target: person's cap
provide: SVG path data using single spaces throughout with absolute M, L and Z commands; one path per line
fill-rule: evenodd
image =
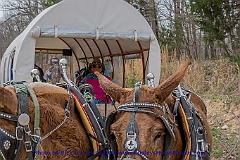
M 91 62 L 93 63 L 90 63 L 90 65 L 97 64 L 102 64 L 101 60 L 98 58 L 93 58 L 95 59 Z
M 104 72 L 105 68 L 104 65 L 99 58 L 94 58 L 94 61 L 93 59 L 92 63 L 89 64 L 89 68 L 91 68 L 91 66 L 96 65 L 101 65 L 103 69 Z

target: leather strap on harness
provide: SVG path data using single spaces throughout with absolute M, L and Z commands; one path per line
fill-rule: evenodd
M 28 115 L 28 97 L 27 92 L 28 92 L 27 88 L 24 84 L 20 83 L 15 83 L 14 86 L 18 99 L 18 121 L 16 131 L 17 145 L 19 146 L 18 149 L 18 154 L 17 154 L 15 159 L 17 159 L 21 152 L 21 148 L 22 149 L 20 144 L 23 140 L 23 130 L 25 133 L 25 148 L 28 158 L 28 160 L 32 160 L 33 158 L 32 151 L 32 147 L 31 143 L 30 134 L 29 123 L 30 119 Z
M 2 112 L 0 112 L 0 119 L 4 119 L 8 120 L 15 121 L 17 122 L 18 120 L 18 116 L 6 113 Z
M 126 137 L 124 145 L 125 150 L 128 152 L 134 152 L 135 150 L 139 150 L 140 146 L 140 143 L 138 137 L 138 128 L 135 119 L 136 110 L 138 110 L 138 106 L 134 106 L 134 111 L 132 112 L 131 119 L 128 126 L 126 130 Z M 133 102 L 138 102 L 139 100 L 139 92 L 142 84 L 143 83 L 139 82 L 135 84 L 135 90 L 133 100 Z
M 27 93 L 29 92 L 29 93 L 33 100 L 35 107 L 35 120 L 33 121 L 38 122 L 37 126 L 35 123 L 34 128 L 39 128 L 39 121 L 40 117 L 39 104 L 38 104 L 36 96 L 31 88 L 23 84 L 25 82 L 9 82 L 8 85 L 14 85 L 18 100 L 18 115 L 8 114 L 9 113 L 0 112 L 0 118 L 12 121 L 17 122 L 16 132 L 15 135 L 12 134 L 6 130 L 0 127 L 0 139 L 3 141 L 0 141 L 0 158 L 4 159 L 17 160 L 19 159 L 22 149 L 23 144 L 23 140 L 25 143 L 25 147 L 28 155 L 28 159 L 31 160 L 33 156 L 32 150 L 31 141 L 30 137 L 39 137 L 40 133 L 35 132 L 35 135 L 31 135 L 29 127 L 30 118 L 28 115 L 28 97 Z M 23 133 L 25 137 L 24 139 L 23 137 Z
M 75 100 L 77 107 L 78 111 L 79 109 L 80 116 L 87 131 L 89 136 L 90 136 L 94 151 L 94 155 L 88 158 L 88 160 L 93 160 L 99 156 L 99 160 L 104 160 L 108 159 L 109 155 L 110 154 L 105 154 L 108 152 L 109 148 L 104 135 L 103 128 L 104 123 L 100 113 L 94 103 L 91 99 L 89 100 L 84 97 L 78 89 L 72 86 L 70 88 L 71 93 L 73 96 Z M 62 87 L 66 88 L 67 86 L 63 84 L 62 84 L 61 88 Z
M 187 152 L 191 152 L 189 159 L 194 160 L 199 158 L 204 159 L 210 159 L 209 152 L 209 143 L 207 143 L 207 139 L 206 134 L 205 125 L 201 116 L 193 105 L 190 101 L 190 94 L 187 100 L 186 99 L 188 92 L 179 86 L 178 89 L 173 92 L 174 96 L 176 96 L 175 104 L 174 107 L 174 111 L 179 101 L 180 101 L 183 111 L 180 110 L 180 114 L 182 119 L 184 119 L 183 117 L 185 116 L 187 121 L 186 125 L 188 125 L 188 127 L 186 127 L 190 130 L 184 132 L 189 132 L 190 139 L 188 140 L 192 143 L 188 144 L 187 145 Z M 189 155 L 184 155 L 187 156 Z
M 139 92 L 142 85 L 142 82 L 139 82 L 135 84 L 135 89 L 134 93 L 133 102 L 138 102 L 139 100 Z
M 131 119 L 128 126 L 126 130 L 126 137 L 125 141 L 124 145 L 125 144 L 124 148 L 129 152 L 133 152 L 137 149 L 138 151 L 140 147 L 140 143 L 138 137 L 138 130 L 137 125 L 135 120 L 135 116 L 136 112 L 132 112 Z
M 154 112 L 148 110 L 144 110 L 144 108 L 156 108 L 162 110 L 164 110 L 163 107 L 156 104 L 147 103 L 135 102 L 136 103 L 132 102 L 130 103 L 124 104 L 120 106 L 118 111 L 132 112 L 135 111 L 135 112 L 148 114 L 158 118 L 161 119 L 168 132 L 167 131 L 166 138 L 165 136 L 166 142 L 164 148 L 164 152 L 168 152 L 172 151 L 173 145 L 174 145 L 175 137 L 174 133 L 168 121 L 165 117 Z M 167 154 L 163 156 L 163 159 L 165 160 L 169 159 L 170 155 L 171 154 Z M 133 106 L 138 106 L 136 111 L 136 107 Z

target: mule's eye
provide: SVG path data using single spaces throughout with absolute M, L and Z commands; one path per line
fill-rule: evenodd
M 154 143 L 158 141 L 158 140 L 162 138 L 163 139 L 165 137 L 162 137 L 166 134 L 163 132 L 159 132 L 155 135 L 154 139 Z

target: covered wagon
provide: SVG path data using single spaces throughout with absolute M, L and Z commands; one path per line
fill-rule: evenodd
M 127 59 L 136 58 L 141 59 L 140 63 L 142 79 L 147 84 L 146 77 L 147 73 L 152 72 L 155 76 L 155 83 L 158 84 L 160 75 L 160 50 L 158 42 L 149 24 L 144 18 L 136 9 L 126 2 L 122 0 L 65 0 L 48 8 L 38 15 L 28 26 L 9 46 L 3 56 L 1 66 L 1 84 L 11 81 L 20 81 L 33 82 L 30 73 L 33 68 L 35 63 L 45 71 L 47 69 L 44 65 L 51 54 L 58 54 L 68 59 L 70 67 L 69 74 L 72 80 L 74 80 L 74 72 L 87 65 L 95 57 L 101 58 L 103 62 L 109 59 L 113 68 L 111 75 L 115 83 L 125 87 L 125 77 L 126 79 L 125 64 Z

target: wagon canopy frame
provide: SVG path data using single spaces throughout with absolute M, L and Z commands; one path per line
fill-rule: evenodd
M 155 85 L 159 84 L 160 72 L 160 48 L 157 40 L 151 28 L 143 16 L 138 11 L 125 1 L 121 0 L 63 0 L 63 1 L 46 9 L 35 18 L 28 26 L 9 46 L 3 56 L 1 66 L 1 84 L 2 84 L 10 80 L 31 82 L 32 78 L 29 74 L 34 65 L 35 53 L 36 51 L 47 50 L 71 50 L 76 68 L 74 69 L 80 69 L 82 66 L 82 62 L 87 63 L 91 62 L 92 58 L 97 57 L 101 58 L 101 60 L 110 59 L 113 66 L 113 79 L 117 79 L 117 83 L 124 86 L 125 78 L 125 68 L 119 68 L 127 58 L 137 56 L 142 59 L 142 67 L 143 79 L 145 79 L 148 72 L 154 73 L 155 77 Z M 123 78 L 116 77 L 121 72 Z

